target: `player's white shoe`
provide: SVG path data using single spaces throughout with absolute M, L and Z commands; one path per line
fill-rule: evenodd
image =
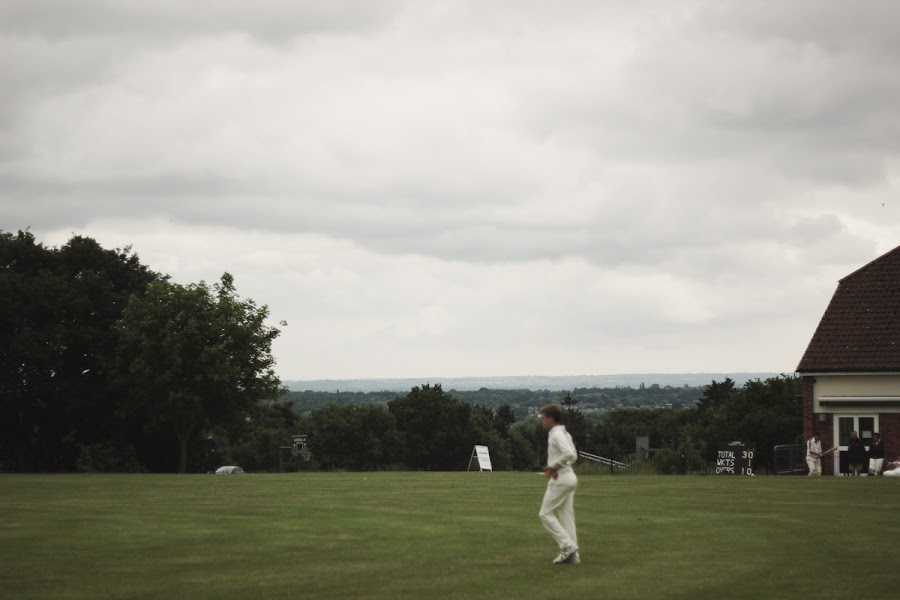
M 567 547 L 562 549 L 561 549 L 560 553 L 553 562 L 555 564 L 574 564 L 578 557 L 578 549 L 574 547 Z

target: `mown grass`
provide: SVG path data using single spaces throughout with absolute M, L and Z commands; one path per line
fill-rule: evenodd
M 529 473 L 320 473 L 273 475 L 0 475 L 0 598 L 814 598 L 894 597 L 898 583 L 895 564 L 900 537 L 897 513 L 900 481 L 877 478 L 582 476 L 575 502 L 583 564 L 559 567 L 550 563 L 557 550 L 536 517 L 545 482 L 541 475 Z

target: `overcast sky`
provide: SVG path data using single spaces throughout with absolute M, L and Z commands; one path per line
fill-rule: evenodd
M 131 245 L 143 263 L 185 285 L 233 273 L 239 295 L 270 307 L 272 324 L 287 322 L 273 348 L 282 379 L 794 371 L 840 278 L 900 244 L 900 2 L 855 0 L 738 1 L 337 0 L 3 0 L 0 4 L 0 230 L 29 229 L 46 246 L 62 245 L 74 234 L 92 237 L 108 249 Z

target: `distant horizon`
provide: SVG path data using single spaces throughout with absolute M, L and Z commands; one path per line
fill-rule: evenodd
M 746 381 L 779 376 L 785 372 L 760 372 L 740 371 L 735 372 L 641 373 L 624 373 L 597 375 L 509 375 L 454 377 L 397 377 L 330 379 L 283 379 L 282 383 L 292 391 L 349 392 L 404 391 L 414 386 L 429 384 L 439 385 L 448 390 L 466 391 L 484 388 L 495 389 L 568 390 L 573 388 L 631 386 L 647 385 L 699 387 L 729 378 L 735 381 L 736 385 L 743 385 Z

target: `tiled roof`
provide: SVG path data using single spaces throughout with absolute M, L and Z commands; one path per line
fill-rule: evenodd
M 900 371 L 900 246 L 894 249 L 840 280 L 837 288 L 797 368 L 797 372 L 871 372 Z

